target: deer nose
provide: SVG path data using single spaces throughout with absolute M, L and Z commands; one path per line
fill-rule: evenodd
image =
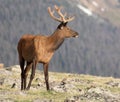
M 77 37 L 76 38 L 80 35 L 76 32 L 75 32 L 73 37 Z

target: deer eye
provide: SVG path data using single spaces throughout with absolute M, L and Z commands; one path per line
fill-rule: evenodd
M 68 27 L 67 30 L 70 30 Z

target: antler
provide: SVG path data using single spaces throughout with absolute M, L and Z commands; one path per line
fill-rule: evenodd
M 54 10 L 52 11 L 50 7 L 48 7 L 48 11 L 50 15 L 54 20 L 65 23 L 73 20 L 74 19 L 74 15 L 73 17 L 66 17 L 67 15 L 67 13 L 63 14 L 62 13 L 61 11 L 62 7 L 59 7 L 55 5 L 54 7 L 56 11 L 60 17 L 59 18 L 54 16 Z

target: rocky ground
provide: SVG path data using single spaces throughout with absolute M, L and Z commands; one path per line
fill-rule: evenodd
M 99 77 L 87 75 L 83 75 L 66 73 L 61 73 L 49 72 L 50 82 L 50 91 L 46 91 L 45 83 L 44 80 L 44 76 L 42 71 L 36 71 L 36 75 L 34 79 L 30 90 L 28 91 L 21 91 L 20 88 L 20 82 L 21 84 L 20 77 L 20 69 L 18 65 L 17 65 L 15 66 L 14 66 L 6 68 L 1 68 L 0 71 L 0 102 L 120 102 L 120 79 L 116 79 L 111 77 Z

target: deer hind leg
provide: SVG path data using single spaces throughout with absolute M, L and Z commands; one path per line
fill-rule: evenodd
M 26 89 L 27 79 L 28 74 L 30 70 L 32 67 L 32 62 L 27 62 L 26 69 L 25 67 L 24 74 L 24 91 Z
M 31 74 L 29 84 L 28 82 L 27 90 L 29 90 L 33 79 L 34 79 L 36 67 L 37 62 L 34 60 L 32 66 Z
M 21 72 L 21 90 L 25 89 L 23 88 L 24 82 L 24 66 L 25 60 L 21 57 L 19 58 L 20 62 L 19 60 L 20 64 Z
M 46 86 L 46 89 L 49 90 L 49 82 L 48 69 L 48 63 L 47 63 L 43 65 L 44 67 L 44 73 Z

